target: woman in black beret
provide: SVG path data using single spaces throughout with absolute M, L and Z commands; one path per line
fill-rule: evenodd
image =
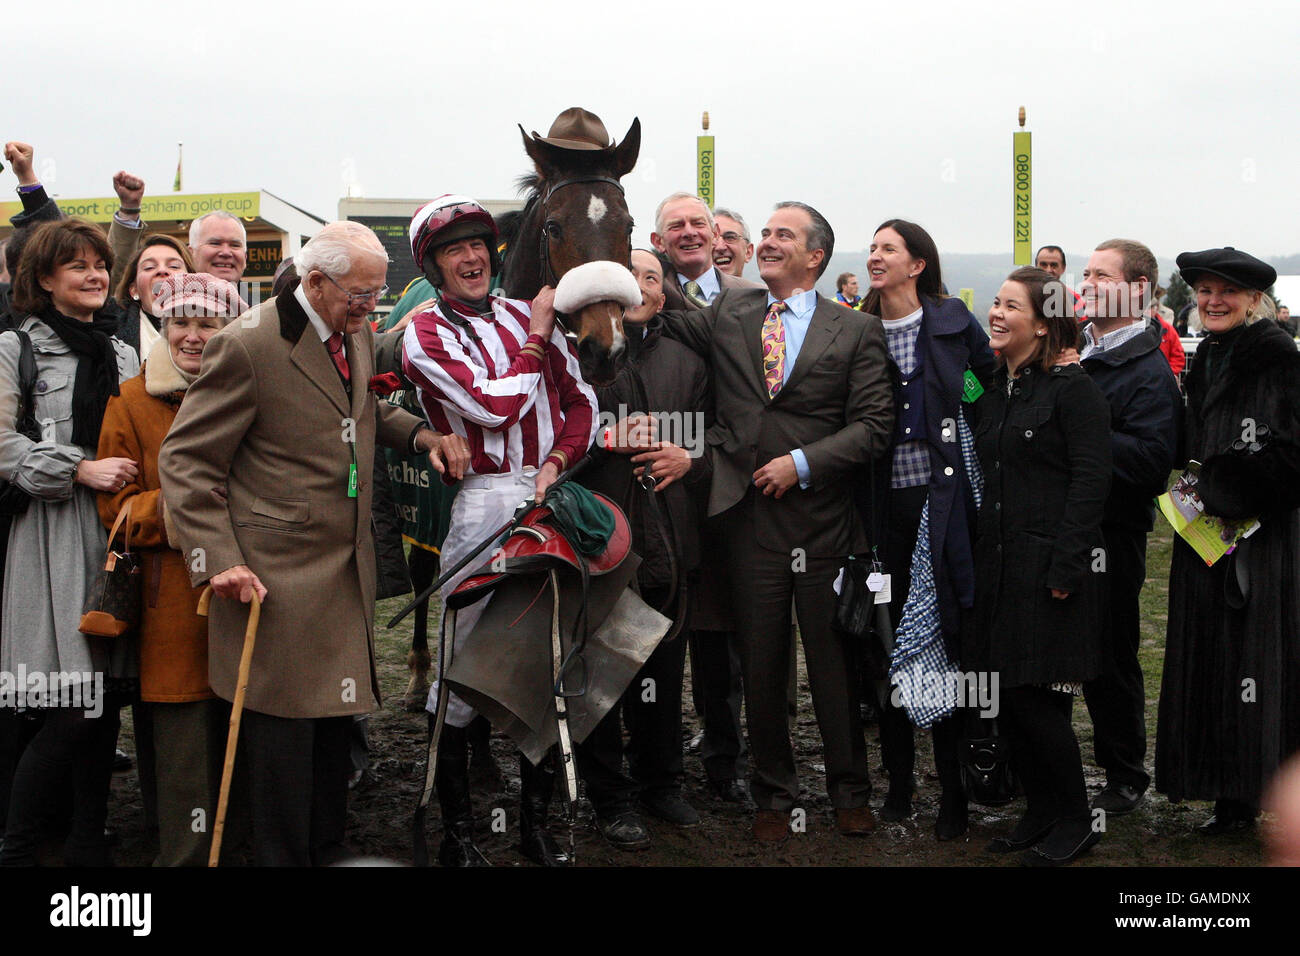
M 1175 538 L 1170 578 L 1168 626 L 1156 745 L 1156 788 L 1173 800 L 1215 800 L 1214 814 L 1199 830 L 1210 835 L 1253 826 L 1264 789 L 1282 761 L 1300 748 L 1300 424 L 1300 357 L 1294 341 L 1273 321 L 1256 321 L 1265 289 L 1276 280 L 1275 269 L 1254 257 L 1230 247 L 1178 255 L 1179 270 L 1192 287 L 1207 336 L 1200 342 L 1185 381 L 1187 401 L 1183 455 L 1201 466 L 1197 488 L 1206 513 L 1227 519 L 1258 519 L 1261 527 L 1209 567 L 1181 537 Z

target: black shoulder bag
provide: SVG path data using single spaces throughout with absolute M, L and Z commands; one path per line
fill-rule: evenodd
M 34 417 L 33 395 L 37 372 L 34 350 L 29 336 L 24 330 L 10 330 L 20 339 L 20 353 L 18 369 L 19 395 L 14 427 L 16 431 L 34 441 L 40 441 L 40 429 Z M 32 497 L 9 480 L 0 479 L 0 515 L 16 516 L 25 512 Z

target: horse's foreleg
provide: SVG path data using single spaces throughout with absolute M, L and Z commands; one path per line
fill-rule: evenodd
M 430 683 L 431 657 L 427 640 L 428 604 L 415 609 L 414 615 L 412 647 L 408 654 L 407 663 L 410 675 L 403 701 L 405 709 L 410 712 L 418 712 L 424 710 Z M 420 592 L 434 580 L 438 572 L 439 564 L 437 556 L 423 549 L 413 548 L 410 563 L 411 574 L 415 592 Z
M 410 674 L 408 684 L 403 700 L 405 709 L 410 712 L 419 712 L 425 709 L 428 691 L 430 686 L 429 673 L 431 666 L 431 657 L 423 631 L 417 617 L 417 632 L 407 658 L 407 663 Z M 424 616 L 427 622 L 427 611 Z

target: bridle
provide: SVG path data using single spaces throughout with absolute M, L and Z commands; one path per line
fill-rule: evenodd
M 585 183 L 604 183 L 614 186 L 621 195 L 625 196 L 625 189 L 617 179 L 606 176 L 577 176 L 564 179 L 548 187 L 540 200 L 539 254 L 543 270 L 542 285 L 557 286 L 558 278 L 552 266 L 549 251 L 549 238 L 547 230 L 548 214 L 546 206 L 555 193 L 568 186 Z M 566 336 L 575 337 L 577 332 L 570 328 L 566 316 L 556 311 L 556 321 Z

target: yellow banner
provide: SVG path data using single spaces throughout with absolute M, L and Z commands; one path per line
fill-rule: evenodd
M 697 193 L 706 203 L 711 210 L 714 206 L 715 200 L 715 166 L 714 137 L 710 135 L 702 135 L 697 137 Z
M 221 210 L 240 217 L 253 218 L 260 213 L 260 194 L 255 192 L 214 194 L 167 194 L 143 198 L 141 216 L 145 221 L 190 220 L 209 212 Z M 102 198 L 70 198 L 56 197 L 57 204 L 64 214 L 102 223 L 110 222 L 121 203 L 115 196 Z M 0 222 L 5 222 L 23 208 L 20 202 L 0 202 Z
M 1033 264 L 1032 231 L 1032 153 L 1030 132 L 1015 132 L 1013 136 L 1013 224 L 1014 264 L 1024 266 Z
M 970 312 L 974 313 L 974 290 L 971 288 L 963 288 L 959 290 L 959 298 Z

